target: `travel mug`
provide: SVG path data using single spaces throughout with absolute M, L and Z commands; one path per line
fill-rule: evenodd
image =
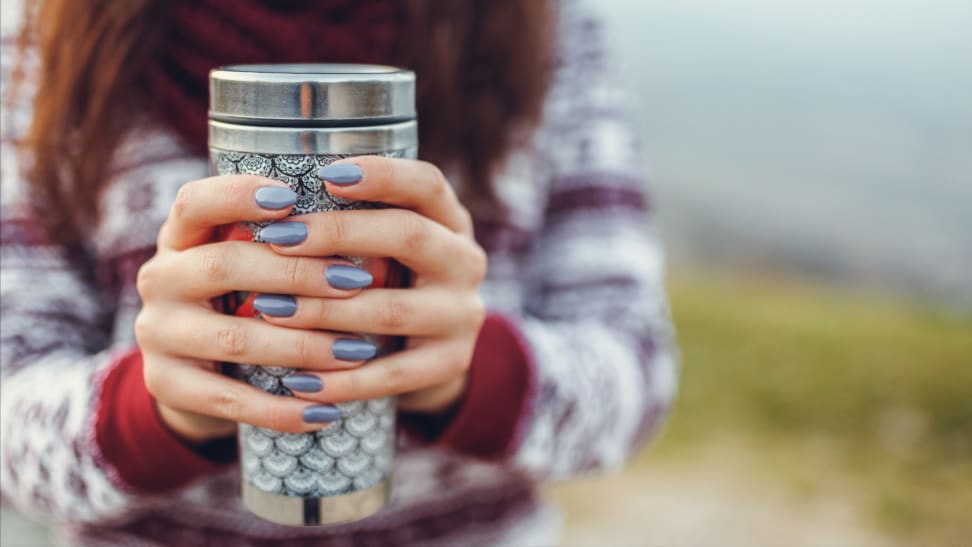
M 353 201 L 329 195 L 317 174 L 320 167 L 347 156 L 369 154 L 413 159 L 417 154 L 417 127 L 415 119 L 415 73 L 392 67 L 368 65 L 317 64 L 288 64 L 280 65 L 240 65 L 224 67 L 210 72 L 209 147 L 213 174 L 255 174 L 287 183 L 299 196 L 292 214 L 381 207 L 381 204 Z M 395 404 L 392 398 L 338 404 L 343 418 L 314 433 L 292 434 L 241 424 L 239 435 L 243 502 L 250 511 L 271 522 L 302 526 L 332 524 L 365 518 L 382 508 L 389 498 L 395 439 Z M 226 372 L 276 395 L 293 396 L 280 381 L 294 370 L 254 363 L 225 365 Z M 401 287 L 408 284 L 408 270 L 392 259 L 345 257 L 374 276 L 372 287 Z M 259 317 L 252 304 L 254 293 L 236 292 L 222 298 L 225 313 Z M 260 223 L 243 223 L 223 229 L 222 238 L 259 241 Z M 357 333 L 378 346 L 378 356 L 400 349 L 401 338 Z

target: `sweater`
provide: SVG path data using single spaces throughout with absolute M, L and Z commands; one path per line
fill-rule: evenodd
M 208 159 L 191 154 L 167 130 L 152 125 L 132 129 L 119 148 L 108 187 L 102 195 L 100 220 L 85 231 L 82 244 L 69 248 L 48 244 L 32 211 L 21 169 L 31 158 L 19 157 L 14 144 L 30 124 L 35 55 L 26 51 L 27 83 L 2 115 L 0 330 L 0 480 L 3 503 L 34 517 L 52 521 L 68 544 L 98 545 L 554 545 L 562 517 L 539 493 L 543 482 L 617 468 L 658 429 L 677 389 L 677 360 L 663 285 L 663 259 L 643 181 L 639 148 L 629 126 L 628 97 L 613 80 L 596 15 L 580 1 L 560 4 L 558 63 L 540 125 L 523 145 L 511 153 L 494 179 L 506 213 L 475 215 L 476 239 L 490 257 L 488 273 L 481 290 L 489 311 L 476 345 L 466 394 L 448 423 L 427 432 L 413 416 L 400 416 L 411 433 L 401 437 L 393 478 L 393 497 L 386 509 L 362 521 L 322 528 L 286 528 L 248 514 L 239 499 L 239 468 L 224 449 L 205 454 L 184 444 L 162 421 L 144 384 L 132 324 L 141 304 L 134 283 L 139 266 L 153 255 L 156 235 L 182 183 L 208 176 Z M 4 33 L 0 67 L 4 95 L 18 53 L 10 33 Z

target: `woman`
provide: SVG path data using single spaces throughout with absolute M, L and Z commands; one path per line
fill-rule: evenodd
M 581 5 L 510 0 L 329 2 L 140 0 L 128 2 L 47 0 L 29 8 L 19 39 L 4 37 L 2 431 L 2 498 L 21 511 L 55 521 L 71 541 L 87 544 L 216 544 L 521 545 L 554 543 L 559 519 L 536 493 L 539 482 L 617 466 L 655 430 L 674 393 L 675 375 L 657 242 L 649 229 L 636 148 L 604 63 L 597 26 Z M 383 62 L 416 69 L 423 161 L 354 157 L 323 177 L 333 195 L 392 203 L 397 209 L 307 215 L 288 219 L 300 225 L 287 245 L 213 243 L 213 227 L 243 220 L 282 221 L 291 209 L 281 182 L 241 176 L 209 178 L 205 149 L 206 72 L 232 62 Z M 239 505 L 234 433 L 237 422 L 308 432 L 335 418 L 335 402 L 398 394 L 403 434 L 391 506 L 370 519 L 331 528 L 287 528 L 255 519 Z M 416 270 L 415 286 L 397 291 L 361 290 L 360 283 L 333 275 L 331 257 L 349 250 L 394 256 Z M 294 398 L 273 397 L 215 373 L 215 362 L 271 363 L 302 369 Z M 285 296 L 292 310 L 264 322 L 226 318 L 206 304 L 211 297 L 246 286 Z M 404 352 L 365 362 L 336 345 L 337 331 L 400 334 L 410 340 Z

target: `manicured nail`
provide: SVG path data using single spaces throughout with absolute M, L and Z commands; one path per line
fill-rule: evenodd
M 316 376 L 305 374 L 293 374 L 283 378 L 282 383 L 286 388 L 292 391 L 311 393 L 320 392 L 323 388 L 323 383 L 321 379 Z
M 366 287 L 371 285 L 373 281 L 373 276 L 366 271 L 352 266 L 342 265 L 332 265 L 326 271 L 326 278 L 329 284 L 334 288 L 348 290 Z
M 298 198 L 298 194 L 290 189 L 276 186 L 266 186 L 258 189 L 255 193 L 255 200 L 258 206 L 266 209 L 277 210 L 285 208 L 295 204 Z
M 363 340 L 347 338 L 343 338 L 335 341 L 332 347 L 332 353 L 335 359 L 346 361 L 359 361 L 371 359 L 375 357 L 377 353 L 377 345 Z
M 306 408 L 303 413 L 303 418 L 306 423 L 320 423 L 333 422 L 342 418 L 343 412 L 337 407 L 329 405 L 314 405 Z
M 259 233 L 259 239 L 268 243 L 280 245 L 295 245 L 305 240 L 308 234 L 307 226 L 303 223 L 299 222 L 289 222 L 283 221 L 270 224 L 262 228 Z
M 253 307 L 262 314 L 277 317 L 288 317 L 294 315 L 297 309 L 296 299 L 292 296 L 288 295 L 274 294 L 259 294 L 254 298 Z
M 359 182 L 363 177 L 363 172 L 361 168 L 354 164 L 343 163 L 345 164 L 331 164 L 320 168 L 318 172 L 319 177 L 328 182 L 339 185 L 350 185 Z

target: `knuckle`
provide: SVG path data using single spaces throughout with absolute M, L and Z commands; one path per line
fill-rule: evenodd
M 317 327 L 326 328 L 331 324 L 334 313 L 333 305 L 329 299 L 317 299 L 315 308 L 314 316 L 316 317 Z
M 346 391 L 343 398 L 351 400 L 358 399 L 362 399 L 366 398 L 361 393 L 362 386 L 359 378 L 355 371 L 352 371 L 344 376 L 344 382 Z
M 191 208 L 193 201 L 193 196 L 195 192 L 195 184 L 191 182 L 182 185 L 178 190 L 174 201 L 170 211 L 170 217 L 177 219 L 185 219 Z
M 387 393 L 400 393 L 407 390 L 407 371 L 400 361 L 394 360 L 387 363 L 384 369 L 383 378 L 384 386 Z
M 222 354 L 231 357 L 240 357 L 246 354 L 248 349 L 248 339 L 246 329 L 240 325 L 233 324 L 219 328 L 216 335 L 216 340 L 217 346 Z
M 487 309 L 484 299 L 477 293 L 475 293 L 470 303 L 468 316 L 472 325 L 478 328 L 484 322 L 487 311 Z
M 455 373 L 466 373 L 471 367 L 472 355 L 470 354 L 463 358 L 457 360 L 456 364 Z
M 466 359 L 461 356 L 457 355 L 446 360 L 446 367 L 445 371 L 447 376 L 446 380 L 451 380 L 456 376 L 466 371 L 470 367 L 469 359 Z
M 201 260 L 202 273 L 206 280 L 213 283 L 221 283 L 226 281 L 230 278 L 232 271 L 232 259 L 231 255 L 226 249 L 226 245 L 214 245 L 204 251 Z
M 263 413 L 264 427 L 279 431 L 287 431 L 291 432 L 295 431 L 291 418 L 284 405 L 276 404 L 268 404 Z
M 159 229 L 156 240 L 156 247 L 161 249 L 164 245 L 164 242 L 168 240 L 173 229 L 173 221 L 171 216 L 163 221 Z
M 160 372 L 157 366 L 153 366 L 151 360 L 146 360 L 143 370 L 143 380 L 147 389 L 155 398 L 165 402 L 169 400 L 169 376 Z
M 384 184 L 393 188 L 400 182 L 397 177 L 401 176 L 396 166 L 396 162 L 392 160 L 378 156 L 365 156 L 358 160 L 359 165 L 364 171 L 370 175 L 369 178 Z
M 133 325 L 134 333 L 137 343 L 142 347 L 150 345 L 152 340 L 152 336 L 154 331 L 149 313 L 148 313 L 144 307 L 136 316 Z
M 311 366 L 317 363 L 320 357 L 323 353 L 318 344 L 315 336 L 310 331 L 299 331 L 296 335 L 294 342 L 294 349 L 296 358 L 298 363 L 304 366 Z
M 257 178 L 248 174 L 243 176 L 232 176 L 227 178 L 225 187 L 221 193 L 225 206 L 231 210 L 244 210 L 248 208 L 252 208 L 252 186 L 255 185 Z
M 428 231 L 425 223 L 422 218 L 415 214 L 404 214 L 400 216 L 399 225 L 399 231 L 403 247 L 413 253 L 420 251 L 425 247 L 428 237 Z
M 283 269 L 281 271 L 284 281 L 292 287 L 298 287 L 302 286 L 302 282 L 306 277 L 305 259 L 301 257 L 288 257 L 285 260 Z
M 430 184 L 428 190 L 432 198 L 437 199 L 447 197 L 452 193 L 452 188 L 444 174 L 439 167 L 434 164 L 428 163 L 429 169 Z
M 460 230 L 466 232 L 472 232 L 474 224 L 472 215 L 468 209 L 460 205 L 458 208 L 458 219 Z
M 377 322 L 384 328 L 396 331 L 405 325 L 410 315 L 409 305 L 400 297 L 389 297 L 385 305 L 379 308 Z
M 472 348 L 465 348 L 458 340 L 441 347 L 437 353 L 437 360 L 442 363 L 442 368 L 437 381 L 442 382 L 446 382 L 454 380 L 458 376 L 468 370 L 471 364 L 472 352 Z
M 307 257 L 297 257 L 297 263 L 292 281 L 295 287 L 299 288 L 302 294 L 306 293 L 311 294 L 319 293 L 322 289 L 322 285 L 321 280 L 324 267 L 319 259 Z
M 239 387 L 235 386 L 228 386 L 218 393 L 213 400 L 214 410 L 215 416 L 225 419 L 238 422 L 242 414 L 242 407 L 244 396 Z
M 470 263 L 471 277 L 477 286 L 484 280 L 488 271 L 488 254 L 478 245 L 474 243 L 471 247 L 470 256 Z
M 329 214 L 324 216 L 327 221 L 327 225 L 324 231 L 335 249 L 343 249 L 350 243 L 351 237 L 351 227 L 348 216 L 343 214 Z
M 155 259 L 151 259 L 140 267 L 136 275 L 136 289 L 138 293 L 143 301 L 151 299 L 156 293 L 159 276 L 157 272 L 157 263 Z

